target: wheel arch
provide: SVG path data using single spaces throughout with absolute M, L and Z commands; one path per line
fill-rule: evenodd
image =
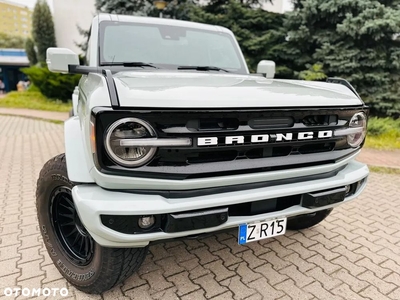
M 79 116 L 74 116 L 66 121 L 64 125 L 65 151 L 67 170 L 68 175 L 69 179 L 73 182 L 80 183 L 93 183 L 94 181 L 90 174 L 90 170 L 92 167 L 88 160 L 86 151 L 84 143 L 85 138 L 81 129 L 80 125 Z

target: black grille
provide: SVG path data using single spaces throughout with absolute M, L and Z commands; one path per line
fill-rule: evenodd
M 359 111 L 367 111 L 362 107 L 337 109 L 284 109 L 234 110 L 215 110 L 211 111 L 197 110 L 188 111 L 176 110 L 124 110 L 96 109 L 93 113 L 93 118 L 96 123 L 97 146 L 98 154 L 96 164 L 103 173 L 156 178 L 181 179 L 197 178 L 250 173 L 294 168 L 335 162 L 351 154 L 355 149 L 348 148 L 345 137 L 334 137 L 318 139 L 315 134 L 313 138 L 308 140 L 301 140 L 297 139 L 277 141 L 277 134 L 284 134 L 293 133 L 294 138 L 300 132 L 317 132 L 345 128 L 353 115 Z M 193 142 L 192 146 L 182 147 L 159 148 L 154 158 L 145 166 L 130 169 L 116 165 L 107 155 L 104 148 L 104 133 L 110 124 L 123 117 L 136 117 L 147 121 L 156 131 L 158 137 L 166 138 L 191 137 Z M 218 137 L 218 145 L 204 146 L 198 146 L 197 139 L 202 137 Z M 270 140 L 266 143 L 251 143 L 251 135 L 269 134 Z M 228 136 L 244 136 L 244 143 L 227 145 L 223 140 Z

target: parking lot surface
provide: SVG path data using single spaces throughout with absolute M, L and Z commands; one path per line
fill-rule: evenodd
M 151 246 L 145 262 L 137 274 L 128 279 L 121 285 L 102 295 L 86 295 L 68 284 L 53 265 L 42 242 L 38 227 L 35 206 L 35 191 L 37 177 L 42 166 L 51 157 L 63 152 L 63 125 L 18 117 L 0 116 L 0 300 L 13 298 L 4 295 L 4 288 L 68 288 L 68 296 L 62 299 L 375 299 L 400 299 L 400 176 L 371 173 L 366 191 L 355 201 L 334 210 L 327 220 L 314 228 L 302 231 L 288 231 L 286 235 L 241 246 L 237 245 L 237 231 L 214 235 L 201 239 L 190 239 Z

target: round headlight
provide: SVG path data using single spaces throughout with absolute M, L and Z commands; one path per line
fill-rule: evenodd
M 367 120 L 366 115 L 362 112 L 361 112 L 354 114 L 349 123 L 349 128 L 354 129 L 353 133 L 347 135 L 347 141 L 350 146 L 355 148 L 359 146 L 363 142 L 367 132 Z
M 127 146 L 126 141 L 141 139 L 146 138 L 151 138 L 156 136 L 154 129 L 145 121 L 135 118 L 125 118 L 115 122 L 108 128 L 105 139 L 105 149 L 114 162 L 123 166 L 130 167 L 135 167 L 140 166 L 148 162 L 154 155 L 156 151 L 156 147 L 144 146 Z

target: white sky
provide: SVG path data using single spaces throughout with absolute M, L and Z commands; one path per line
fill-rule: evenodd
M 36 2 L 36 0 L 8 0 L 9 2 L 13 2 L 19 4 L 27 6 L 32 9 L 33 9 L 34 6 Z M 49 5 L 52 10 L 52 0 L 46 0 L 49 4 Z

